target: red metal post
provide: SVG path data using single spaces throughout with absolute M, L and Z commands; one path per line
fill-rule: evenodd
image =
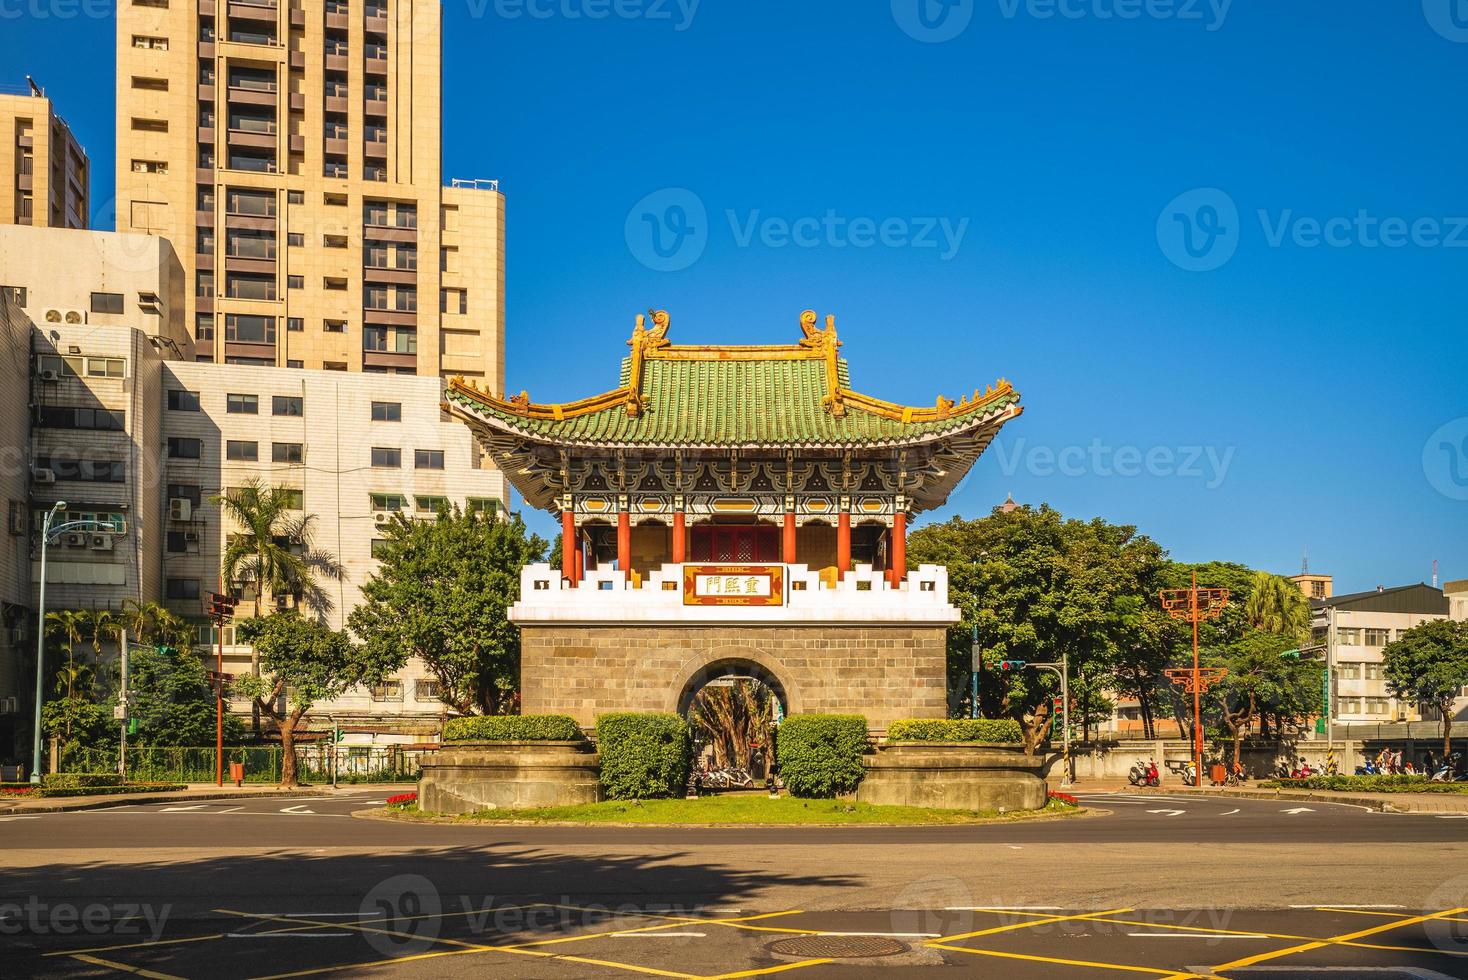
M 574 512 L 570 506 L 564 506 L 561 514 L 562 524 L 562 559 L 563 577 L 569 579 L 574 586 L 579 577 L 578 556 Z
M 223 629 L 224 621 L 221 613 L 216 613 L 215 620 L 217 633 L 216 676 L 216 784 L 223 787 L 223 766 L 222 762 L 223 744 L 223 690 L 224 680 L 222 650 L 223 652 Z
M 624 509 L 618 513 L 617 542 L 617 561 L 619 569 L 630 574 L 631 529 L 630 520 L 630 514 Z
M 906 576 L 906 514 L 899 510 L 894 513 L 894 519 L 891 537 L 889 579 L 893 588 L 899 588 Z
M 782 550 L 782 563 L 793 564 L 796 560 L 796 541 L 797 537 L 796 516 L 792 511 L 787 510 L 784 514 L 783 523 Z
M 843 577 L 850 570 L 851 560 L 851 529 L 849 512 L 843 507 L 838 514 L 837 559 L 837 567 L 838 575 Z
M 684 512 L 680 509 L 673 514 L 672 539 L 671 545 L 672 549 L 671 561 L 675 564 L 680 564 L 684 562 L 686 557 L 686 549 L 687 535 Z
M 1201 688 L 1199 670 L 1199 598 L 1196 569 L 1192 573 L 1192 585 L 1190 597 L 1190 609 L 1193 631 L 1193 670 L 1195 766 L 1195 786 L 1201 787 L 1203 778 L 1202 767 L 1203 728 L 1201 720 Z

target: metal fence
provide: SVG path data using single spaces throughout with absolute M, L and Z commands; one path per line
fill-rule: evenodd
M 413 782 L 418 778 L 422 755 L 431 749 L 400 749 L 394 746 L 353 746 L 312 743 L 296 747 L 298 778 L 306 782 L 331 783 L 334 775 L 338 782 Z M 216 769 L 214 747 L 174 747 L 130 746 L 127 751 L 127 775 L 131 781 L 189 783 L 214 782 Z M 278 746 L 225 747 L 225 776 L 230 763 L 244 763 L 244 782 L 266 784 L 280 781 L 283 750 Z M 119 753 L 107 750 L 74 750 L 63 757 L 60 771 L 71 773 L 116 773 Z

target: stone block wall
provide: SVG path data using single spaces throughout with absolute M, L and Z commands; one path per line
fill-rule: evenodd
M 855 626 L 643 625 L 582 626 L 525 624 L 522 628 L 522 710 L 525 714 L 564 713 L 590 728 L 598 714 L 614 711 L 680 711 L 684 697 L 711 670 L 727 665 L 751 664 L 756 675 L 772 675 L 782 689 L 788 713 L 848 713 L 865 715 L 871 728 L 879 729 L 900 718 L 946 718 L 946 630 L 944 626 L 884 625 Z

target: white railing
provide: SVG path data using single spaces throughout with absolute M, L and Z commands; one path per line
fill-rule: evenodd
M 521 625 L 547 624 L 760 623 L 898 623 L 949 624 L 959 621 L 960 611 L 948 602 L 947 570 L 943 566 L 924 565 L 910 571 L 897 589 L 891 586 L 884 573 L 860 564 L 833 585 L 822 580 L 820 573 L 800 564 L 785 565 L 782 603 L 768 606 L 685 604 L 682 564 L 665 564 L 633 586 L 625 572 L 606 566 L 588 571 L 582 581 L 574 587 L 549 565 L 541 562 L 522 569 L 521 598 L 510 610 L 509 619 Z

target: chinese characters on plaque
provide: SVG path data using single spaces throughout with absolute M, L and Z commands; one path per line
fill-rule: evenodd
M 727 605 L 776 606 L 784 604 L 784 565 L 684 565 L 683 599 L 685 605 Z

